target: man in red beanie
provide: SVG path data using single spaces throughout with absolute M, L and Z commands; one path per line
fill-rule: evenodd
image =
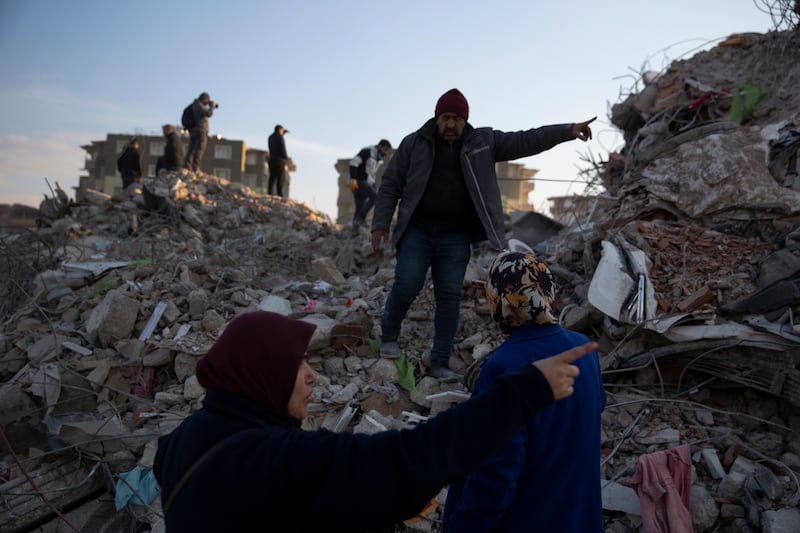
M 400 357 L 400 350 L 397 342 L 405 315 L 424 284 L 430 267 L 436 303 L 433 345 L 431 349 L 429 375 L 449 382 L 461 378 L 449 368 L 449 359 L 458 324 L 463 282 L 471 251 L 471 243 L 488 239 L 492 247 L 499 250 L 505 248 L 504 216 L 500 192 L 495 171 L 495 163 L 531 156 L 573 139 L 588 140 L 593 136 L 589 125 L 596 117 L 584 122 L 552 125 L 511 133 L 488 128 L 475 128 L 468 123 L 469 105 L 463 94 L 455 88 L 444 93 L 437 102 L 434 116 L 418 130 L 404 138 L 383 175 L 374 210 L 372 226 L 372 246 L 376 251 L 386 243 L 395 209 L 399 206 L 391 241 L 397 251 L 394 283 L 387 298 L 382 319 L 381 355 L 390 358 Z

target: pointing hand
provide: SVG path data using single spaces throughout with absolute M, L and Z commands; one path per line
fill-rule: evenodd
M 581 140 L 585 142 L 590 139 L 592 139 L 592 132 L 589 124 L 598 118 L 596 116 L 585 122 L 573 124 L 571 131 L 573 137 Z
M 578 367 L 570 364 L 582 356 L 595 350 L 598 345 L 594 342 L 590 342 L 585 344 L 571 349 L 551 357 L 537 361 L 533 364 L 540 370 L 547 380 L 552 390 L 554 399 L 559 400 L 567 397 L 573 394 L 574 390 L 573 386 L 575 379 L 580 373 Z

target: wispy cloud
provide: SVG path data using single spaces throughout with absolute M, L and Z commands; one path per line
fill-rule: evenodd
M 324 157 L 330 160 L 331 164 L 340 158 L 348 156 L 352 150 L 355 153 L 353 146 L 338 146 L 305 139 L 290 132 L 286 137 L 287 149 L 290 155 L 294 154 Z M 267 149 L 267 138 L 272 132 L 271 130 L 266 134 L 262 131 L 239 130 L 230 135 L 231 138 L 239 138 L 244 140 L 249 148 L 254 148 Z
M 50 131 L 70 129 L 91 132 L 107 131 L 109 122 L 116 124 L 120 133 L 143 124 L 161 125 L 162 121 L 157 111 L 135 102 L 127 105 L 100 98 L 89 98 L 75 93 L 55 82 L 46 82 L 42 79 L 37 79 L 22 87 L 0 87 L 0 116 L 6 117 L 0 127 L 0 133 L 11 134 L 18 131 L 8 131 L 10 127 L 23 128 L 28 132 L 39 134 Z
M 0 196 L 0 203 L 20 203 L 37 207 L 45 194 L 51 195 L 45 177 L 53 187 L 56 180 L 74 198 L 72 188 L 77 186 L 80 169 L 83 165 L 83 151 L 79 144 L 87 142 L 84 135 L 71 132 L 57 132 L 45 137 L 34 137 L 15 135 L 0 136 L 0 188 L 3 192 Z

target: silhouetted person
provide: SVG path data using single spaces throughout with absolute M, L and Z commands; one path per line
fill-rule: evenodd
M 166 143 L 163 156 L 158 158 L 156 168 L 156 174 L 157 176 L 162 168 L 168 171 L 174 171 L 179 170 L 183 167 L 184 161 L 184 153 L 182 140 L 171 124 L 162 125 L 162 130 Z
M 121 175 L 123 189 L 125 189 L 134 182 L 138 182 L 142 175 L 142 162 L 139 150 L 139 143 L 138 138 L 133 137 L 123 152 L 117 160 L 117 168 Z
M 268 144 L 269 156 L 268 163 L 270 176 L 268 182 L 268 194 L 272 195 L 274 194 L 283 197 L 283 184 L 285 177 L 286 165 L 289 161 L 285 143 L 284 134 L 290 132 L 281 125 L 276 125 L 273 133 L 268 138 Z
M 202 92 L 192 105 L 193 122 L 190 131 L 190 140 L 185 162 L 187 169 L 196 172 L 200 170 L 203 156 L 207 146 L 209 129 L 208 118 L 212 116 L 214 111 L 219 105 L 211 99 L 208 93 Z

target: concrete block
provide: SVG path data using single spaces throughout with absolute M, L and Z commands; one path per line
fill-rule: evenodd
M 795 533 L 800 531 L 800 510 L 793 508 L 782 508 L 784 509 L 764 511 L 761 517 L 761 527 L 763 533 Z

